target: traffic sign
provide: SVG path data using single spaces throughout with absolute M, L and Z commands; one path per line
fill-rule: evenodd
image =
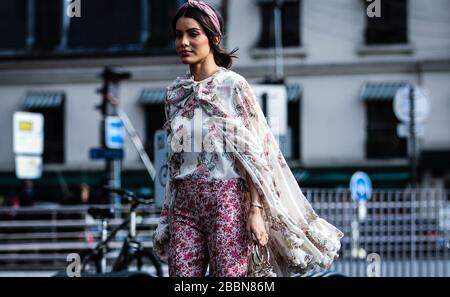
M 107 148 L 114 149 L 118 149 L 123 148 L 125 136 L 125 130 L 124 125 L 122 121 L 119 117 L 113 116 L 108 116 L 105 121 L 105 144 Z
M 253 84 L 252 88 L 259 104 L 262 108 L 264 94 L 267 99 L 267 108 L 265 116 L 267 120 L 269 126 L 276 139 L 280 135 L 285 135 L 287 132 L 287 105 L 288 107 L 287 100 L 288 96 L 286 86 L 284 85 L 260 84 Z
M 167 161 L 168 157 L 167 138 L 167 132 L 164 128 L 159 130 L 156 130 L 154 138 L 154 148 L 155 164 L 155 168 L 157 173 L 154 181 L 155 195 L 155 205 L 158 207 L 162 207 L 164 203 L 166 186 L 169 179 L 169 173 Z
M 371 196 L 372 190 L 372 185 L 371 181 L 369 177 L 366 173 L 360 171 L 356 171 L 352 176 L 350 184 L 352 199 L 357 200 L 358 208 L 358 217 L 359 221 L 363 221 L 367 215 L 367 200 L 369 200 Z
M 410 119 L 410 109 L 411 111 L 410 102 L 410 86 L 406 86 L 399 89 L 396 93 L 394 98 L 393 105 L 394 112 L 398 119 L 403 122 L 409 123 Z M 424 122 L 428 116 L 430 111 L 429 93 L 425 90 L 418 87 L 414 87 L 413 97 L 414 103 L 414 122 L 419 124 Z
M 372 184 L 370 179 L 368 175 L 365 173 L 361 171 L 357 171 L 352 175 L 350 183 L 351 194 L 353 199 L 357 201 L 360 201 L 365 200 L 363 201 L 369 200 L 372 192 Z
M 16 175 L 18 179 L 36 179 L 40 178 L 42 174 L 43 164 L 41 156 L 33 156 L 19 155 L 15 155 L 15 169 Z
M 123 149 L 118 149 L 98 148 L 91 148 L 90 151 L 90 158 L 93 159 L 123 159 L 124 155 L 124 153 Z
M 44 119 L 43 115 L 39 113 L 21 112 L 15 112 L 13 116 L 13 150 L 15 154 L 19 154 L 40 155 L 43 153 L 44 141 Z

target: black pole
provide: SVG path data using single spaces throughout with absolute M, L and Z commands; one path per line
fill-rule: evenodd
M 274 39 L 274 60 L 275 74 L 267 74 L 261 82 L 261 83 L 266 84 L 285 84 L 284 72 L 283 67 L 283 55 L 282 51 L 283 47 L 282 42 L 281 12 L 281 10 L 284 0 L 273 0 L 272 4 L 273 8 L 273 17 Z
M 274 15 L 275 50 L 275 77 L 277 80 L 284 77 L 283 64 L 282 40 L 282 36 L 281 11 L 284 0 L 274 0 Z
M 100 106 L 102 116 L 101 125 L 101 131 L 100 135 L 101 139 L 101 144 L 104 149 L 107 149 L 105 137 L 106 137 L 105 125 L 107 116 L 117 116 L 118 96 L 119 98 L 118 90 L 120 81 L 131 77 L 131 73 L 109 67 L 105 67 L 100 76 L 103 80 L 103 85 L 99 92 L 102 94 L 102 103 Z M 121 159 L 105 159 L 105 177 L 103 186 L 108 186 L 117 188 L 121 187 Z M 110 191 L 109 196 L 109 202 L 112 204 L 120 204 L 116 202 L 119 201 L 118 196 Z
M 410 165 L 411 185 L 413 188 L 417 187 L 417 166 L 416 137 L 415 116 L 414 118 L 415 111 L 414 88 L 411 84 L 409 91 L 410 115 L 409 135 L 410 149 L 409 160 L 410 158 Z

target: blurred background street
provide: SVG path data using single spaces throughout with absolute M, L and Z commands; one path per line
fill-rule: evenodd
M 239 47 L 232 69 L 241 74 L 252 84 L 265 116 L 280 119 L 274 131 L 287 162 L 307 198 L 320 215 L 345 233 L 339 258 L 330 269 L 349 276 L 450 276 L 450 0 L 372 0 L 212 0 L 206 1 L 220 12 L 226 24 L 223 45 L 229 50 Z M 123 197 L 105 190 L 104 185 L 128 189 L 143 198 L 155 199 L 156 203 L 139 205 L 134 218 L 139 249 L 152 251 L 151 237 L 157 224 L 167 175 L 164 103 L 166 88 L 174 79 L 187 71 L 175 51 L 170 19 L 185 0 L 2 0 L 0 6 L 0 131 L 2 138 L 0 149 L 0 276 L 50 276 L 67 269 L 69 253 L 87 256 L 100 240 L 104 222 L 110 232 L 132 213 Z M 105 266 L 109 272 L 131 230 L 125 226 L 110 241 Z M 156 275 L 156 268 L 147 256 L 143 261 L 143 270 Z M 90 206 L 105 210 L 100 214 L 87 213 Z M 138 269 L 135 262 L 124 270 Z M 167 267 L 163 265 L 164 276 L 168 276 Z

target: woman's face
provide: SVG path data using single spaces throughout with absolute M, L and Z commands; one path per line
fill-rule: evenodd
M 196 64 L 201 62 L 205 60 L 208 56 L 213 54 L 209 45 L 208 39 L 204 31 L 199 23 L 194 19 L 185 17 L 181 17 L 176 23 L 175 42 L 176 50 L 181 59 L 184 64 Z

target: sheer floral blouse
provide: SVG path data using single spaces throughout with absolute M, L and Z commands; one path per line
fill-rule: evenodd
M 239 177 L 250 177 L 261 198 L 264 209 L 264 219 L 269 235 L 268 249 L 271 255 L 271 261 L 278 276 L 286 276 L 292 273 L 306 272 L 316 266 L 329 267 L 337 257 L 341 245 L 340 241 L 344 234 L 334 226 L 318 216 L 306 198 L 287 164 L 269 127 L 251 87 L 244 77 L 233 71 L 221 67 L 214 75 L 202 81 L 195 81 L 188 71 L 185 76 L 179 77 L 168 87 L 165 105 L 166 122 L 164 127 L 168 132 L 168 161 L 169 177 L 167 182 L 165 199 L 158 226 L 153 238 L 153 249 L 160 260 L 167 261 L 172 202 L 177 193 L 173 181 L 182 178 L 224 179 Z M 253 269 L 250 264 L 249 270 Z
M 171 165 L 172 178 L 177 179 L 189 178 L 214 180 L 215 179 L 229 179 L 242 177 L 242 172 L 236 166 L 235 158 L 232 152 L 227 152 L 224 148 L 223 142 L 216 138 L 210 137 L 209 132 L 213 133 L 213 128 L 209 125 L 210 117 L 203 107 L 206 100 L 210 100 L 209 98 L 215 84 L 226 84 L 224 74 L 228 71 L 224 68 L 219 68 L 218 71 L 208 78 L 201 81 L 195 81 L 192 76 L 188 73 L 186 83 L 182 86 L 191 86 L 193 90 L 193 95 L 184 97 L 181 101 L 174 102 L 170 105 L 166 105 L 167 113 L 173 116 L 174 113 L 180 112 L 180 116 L 174 116 L 172 120 L 165 126 L 170 132 L 177 131 L 176 133 L 169 133 L 169 144 L 183 141 L 183 146 L 179 146 L 179 150 L 173 150 L 173 145 L 168 145 L 169 155 L 173 157 Z M 169 88 L 168 95 L 172 96 L 177 96 L 185 90 L 180 91 Z M 232 110 L 231 100 L 223 102 L 224 106 L 227 110 Z

